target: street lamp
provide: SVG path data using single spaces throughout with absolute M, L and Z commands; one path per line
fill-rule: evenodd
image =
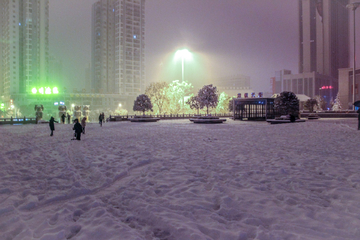
M 192 54 L 188 51 L 190 50 L 184 49 L 180 50 L 178 50 L 175 55 L 175 57 L 176 59 L 181 58 L 182 64 L 182 82 L 184 82 L 184 62 L 185 58 L 187 60 L 191 60 L 192 58 Z
M 353 10 L 353 28 L 354 34 L 353 39 L 354 37 L 353 49 L 354 53 L 353 54 L 353 103 L 355 102 L 355 77 L 356 59 L 356 51 L 355 53 L 356 47 L 355 49 L 356 43 L 355 26 L 355 13 L 356 9 L 360 6 L 360 2 L 355 2 L 348 4 L 346 7 L 352 10 Z M 355 106 L 353 105 L 353 110 L 355 110 Z

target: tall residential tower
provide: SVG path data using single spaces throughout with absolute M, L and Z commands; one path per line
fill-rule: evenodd
M 144 45 L 145 35 L 145 0 L 100 0 L 93 5 L 92 12 L 92 61 L 91 65 L 92 71 L 91 89 L 95 93 L 118 94 L 125 97 L 126 96 L 131 99 L 144 91 L 145 83 Z
M 22 94 L 30 93 L 32 88 L 41 85 L 46 85 L 48 81 L 49 70 L 48 66 L 49 58 L 49 0 L 0 0 L 0 94 L 3 99 L 18 98 L 27 101 L 22 97 L 18 97 Z

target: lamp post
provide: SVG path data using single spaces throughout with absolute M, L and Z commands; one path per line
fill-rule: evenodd
M 191 59 L 191 53 L 186 49 L 181 49 L 183 50 L 178 50 L 175 55 L 175 58 L 181 58 L 182 64 L 182 82 L 184 82 L 184 60 L 187 59 L 187 60 Z
M 348 4 L 346 7 L 352 10 L 353 10 L 353 41 L 354 39 L 353 48 L 353 52 L 354 50 L 353 57 L 353 103 L 355 102 L 355 77 L 356 59 L 356 47 L 355 49 L 356 43 L 356 37 L 355 32 L 356 34 L 355 27 L 355 13 L 356 9 L 360 6 L 360 2 L 355 2 Z M 355 106 L 353 105 L 353 110 L 355 110 Z

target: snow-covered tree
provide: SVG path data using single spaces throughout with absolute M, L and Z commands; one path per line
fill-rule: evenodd
M 285 92 L 281 92 L 279 96 L 275 99 L 274 106 L 275 109 L 282 115 L 290 115 L 297 116 L 299 113 L 299 100 L 293 92 L 283 91 Z
M 192 84 L 186 81 L 181 82 L 178 80 L 174 80 L 176 81 L 171 82 L 168 86 L 166 94 L 169 101 L 167 103 L 164 108 L 164 112 L 168 112 L 172 114 L 177 114 L 183 110 L 184 106 L 184 97 L 190 94 L 192 88 L 193 88 Z
M 213 86 L 211 83 L 210 85 L 206 85 L 202 88 L 199 90 L 198 95 L 199 100 L 201 108 L 201 109 L 205 107 L 206 107 L 206 111 L 208 115 L 209 113 L 209 108 L 216 108 L 218 103 L 218 95 L 216 86 Z
M 342 108 L 341 103 L 339 97 L 339 95 L 337 95 L 337 96 L 332 107 L 332 110 L 335 111 L 340 111 Z
M 199 111 L 201 107 L 198 96 L 191 96 L 186 103 L 187 104 L 189 105 L 190 109 L 192 109 L 193 111 L 193 109 L 197 110 L 197 114 L 199 115 Z
M 151 100 L 151 101 L 156 107 L 157 113 L 161 114 L 165 105 L 169 100 L 167 95 L 167 91 L 168 85 L 166 82 L 153 82 L 155 83 L 151 83 L 147 88 L 146 87 L 145 94 L 148 95 Z
M 145 111 L 149 111 L 147 110 L 153 111 L 153 107 L 150 99 L 146 94 L 142 94 L 138 96 L 134 102 L 133 111 L 139 111 L 143 112 L 143 115 L 145 115 Z
M 222 92 L 219 96 L 219 98 L 218 103 L 216 108 L 216 112 L 221 113 L 228 113 L 229 111 L 228 112 L 229 103 L 231 99 L 225 92 Z
M 315 105 L 314 110 L 316 111 L 320 111 L 326 109 L 326 106 L 327 104 L 324 98 L 320 96 L 315 96 L 315 98 L 317 101 L 317 105 Z
M 310 111 L 311 114 L 313 112 L 315 107 L 318 103 L 316 99 L 308 99 L 304 104 L 304 108 Z

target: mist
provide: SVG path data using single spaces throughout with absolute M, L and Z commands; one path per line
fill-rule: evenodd
M 185 63 L 185 78 L 195 86 L 200 87 L 204 84 L 211 83 L 212 79 L 240 74 L 250 76 L 252 88 L 256 91 L 270 91 L 270 80 L 277 70 L 288 69 L 298 74 L 298 2 L 286 0 L 195 0 L 147 0 L 145 10 L 145 49 L 146 83 L 158 81 L 164 81 L 169 82 L 181 78 L 181 62 L 174 62 L 173 57 L 177 49 L 186 47 L 193 53 L 194 61 Z M 62 61 L 64 83 L 68 85 L 70 90 L 74 88 L 83 89 L 85 82 L 85 69 L 91 61 L 91 6 L 97 0 L 50 0 L 50 54 Z M 358 39 L 360 39 L 360 31 L 357 31 Z

